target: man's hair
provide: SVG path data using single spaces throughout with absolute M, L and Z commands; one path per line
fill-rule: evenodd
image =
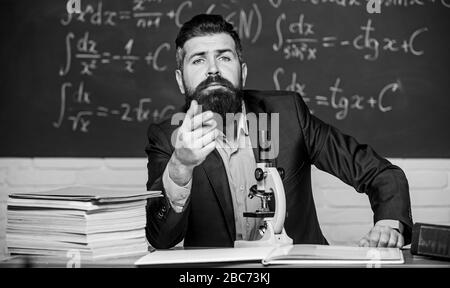
M 243 61 L 242 52 L 242 48 L 239 36 L 232 25 L 223 19 L 223 17 L 219 15 L 200 14 L 183 24 L 179 32 L 175 41 L 176 47 L 176 55 L 177 69 L 183 70 L 183 61 L 185 56 L 185 52 L 183 48 L 185 42 L 195 37 L 224 33 L 229 34 L 233 39 L 235 43 L 235 47 L 238 58 L 241 64 Z

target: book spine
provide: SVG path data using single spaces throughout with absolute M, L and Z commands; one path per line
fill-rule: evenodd
M 411 253 L 414 255 L 437 257 L 450 260 L 450 226 L 420 223 L 415 223 L 413 227 L 412 236 L 411 249 Z

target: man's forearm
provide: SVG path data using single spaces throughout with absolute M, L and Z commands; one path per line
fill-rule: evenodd
M 174 159 L 175 160 L 170 160 L 163 174 L 163 186 L 170 204 L 174 211 L 180 214 L 184 209 L 190 194 L 192 182 L 192 172 Z M 171 175 L 171 169 L 173 174 Z M 172 156 L 172 158 L 176 157 Z
M 179 186 L 185 186 L 192 178 L 193 171 L 194 167 L 183 165 L 176 157 L 174 152 L 171 157 L 168 163 L 167 167 L 169 175 L 170 178 Z

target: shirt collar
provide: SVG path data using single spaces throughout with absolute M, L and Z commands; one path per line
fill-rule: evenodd
M 242 132 L 247 136 L 249 135 L 248 128 L 248 126 L 246 114 L 246 110 L 245 105 L 243 100 L 242 103 L 242 111 L 238 124 L 238 129 L 239 133 L 238 134 L 239 136 L 241 131 Z
M 239 118 L 237 126 L 237 132 L 238 130 L 236 142 L 237 141 L 238 142 L 242 134 L 246 136 L 248 136 L 249 135 L 247 119 L 246 115 L 246 111 L 244 101 L 242 101 L 242 110 L 240 114 L 239 112 Z M 219 139 L 225 140 L 227 143 L 229 140 L 230 139 L 226 139 L 225 135 L 222 131 L 219 136 Z

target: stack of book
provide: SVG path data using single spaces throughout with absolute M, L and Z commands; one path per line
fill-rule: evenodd
M 162 196 L 161 191 L 145 191 L 141 192 L 112 189 L 103 189 L 87 187 L 71 187 L 56 190 L 28 193 L 16 193 L 10 195 L 7 204 L 7 231 L 6 236 L 8 250 L 11 255 L 19 254 L 64 257 L 78 253 L 82 259 L 96 259 L 144 254 L 149 250 L 145 235 L 147 199 Z

